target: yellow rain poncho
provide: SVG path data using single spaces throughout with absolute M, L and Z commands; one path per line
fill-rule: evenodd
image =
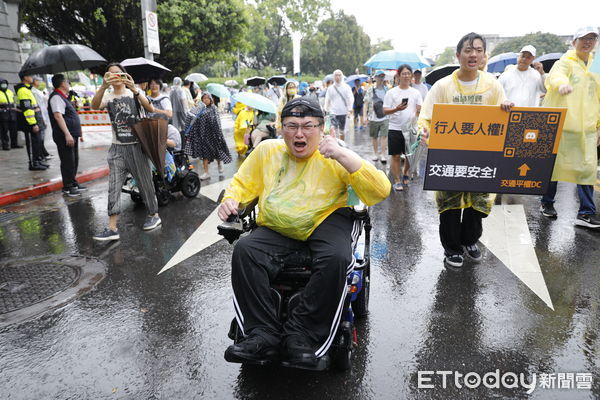
M 308 159 L 298 159 L 290 154 L 283 139 L 273 139 L 261 143 L 242 164 L 225 193 L 224 199 L 231 198 L 243 204 L 259 197 L 257 224 L 271 229 L 287 237 L 303 241 L 307 239 L 325 218 L 336 210 L 347 205 L 348 197 L 347 187 L 350 184 L 357 195 L 366 205 L 373 205 L 385 199 L 390 193 L 391 184 L 383 172 L 377 169 L 371 164 L 363 160 L 360 169 L 351 174 L 335 160 L 324 158 L 317 149 Z
M 479 71 L 477 81 L 474 85 L 464 85 L 457 79 L 458 70 L 436 82 L 428 93 L 422 106 L 419 118 L 419 126 L 429 128 L 433 111 L 433 105 L 437 103 L 448 104 L 498 105 L 505 101 L 505 95 L 501 85 L 494 76 L 486 72 Z M 485 214 L 490 214 L 495 195 L 486 193 L 462 192 L 439 191 L 435 193 L 439 213 L 452 209 L 472 208 Z
M 551 181 L 564 181 L 584 185 L 592 185 L 596 184 L 597 158 L 597 130 L 600 125 L 600 76 L 588 71 L 588 66 L 593 62 L 591 55 L 587 65 L 577 57 L 575 50 L 571 50 L 566 53 L 555 63 L 546 79 L 547 92 L 543 105 L 547 107 L 568 107 L 565 122 Z M 573 87 L 573 93 L 563 96 L 558 93 L 559 86 L 568 84 Z
M 254 110 L 247 110 L 245 105 L 238 102 L 234 108 L 233 112 L 237 115 L 236 119 L 234 123 L 234 136 L 235 148 L 236 152 L 240 155 L 244 155 L 248 149 L 248 147 L 244 142 L 244 136 L 248 128 L 254 119 Z

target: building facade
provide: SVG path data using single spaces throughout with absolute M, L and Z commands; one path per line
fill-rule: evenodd
M 20 38 L 19 27 L 19 12 L 18 14 L 20 0 L 0 0 L 0 77 L 8 80 L 11 85 L 18 82 L 18 72 L 21 66 L 21 60 L 18 42 Z

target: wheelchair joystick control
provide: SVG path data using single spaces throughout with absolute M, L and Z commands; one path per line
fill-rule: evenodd
M 231 244 L 240 237 L 240 236 L 244 231 L 242 222 L 238 215 L 234 214 L 231 214 L 226 221 L 218 225 L 217 229 L 219 234 L 221 235 Z

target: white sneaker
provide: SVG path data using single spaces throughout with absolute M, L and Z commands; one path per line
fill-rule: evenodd
M 380 158 L 380 160 L 383 164 L 387 163 L 387 157 L 382 155 Z
M 207 173 L 203 173 L 200 177 L 199 176 L 200 180 L 206 180 L 210 179 L 210 175 Z
M 377 162 L 379 160 L 379 156 L 380 155 L 376 154 L 374 156 L 373 154 L 372 161 Z

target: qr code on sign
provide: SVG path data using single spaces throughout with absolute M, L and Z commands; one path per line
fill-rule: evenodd
M 554 145 L 554 140 L 556 136 L 559 125 L 560 114 L 548 112 L 513 111 L 510 115 L 505 143 L 505 148 L 514 148 L 514 157 L 521 158 L 529 158 L 542 159 L 551 157 Z

